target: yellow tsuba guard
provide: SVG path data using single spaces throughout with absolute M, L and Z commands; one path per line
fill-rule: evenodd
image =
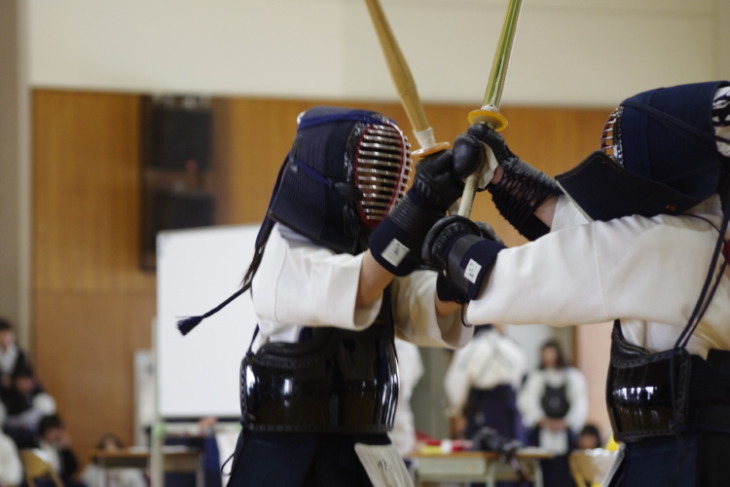
M 500 131 L 506 128 L 508 124 L 507 120 L 504 116 L 497 112 L 483 109 L 472 110 L 468 115 L 468 120 L 470 124 L 481 123 L 485 123 L 495 130 Z

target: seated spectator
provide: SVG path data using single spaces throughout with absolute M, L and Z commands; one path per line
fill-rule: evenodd
M 15 371 L 12 383 L 12 388 L 4 400 L 7 416 L 4 427 L 7 434 L 13 438 L 19 448 L 29 448 L 35 444 L 35 437 L 42 416 L 56 413 L 55 400 L 43 390 L 30 365 L 26 364 Z
M 36 447 L 40 449 L 46 453 L 52 466 L 67 487 L 80 487 L 85 485 L 83 483 L 74 481 L 74 476 L 77 472 L 79 465 L 75 454 L 71 446 L 71 439 L 62 422 L 58 415 L 53 414 L 44 416 L 41 419 L 38 426 L 38 439 Z
M 591 423 L 588 423 L 583 427 L 579 433 L 576 447 L 579 449 L 587 449 L 602 448 L 603 443 L 600 432 L 597 426 Z
M 80 478 L 89 487 L 147 487 L 148 483 L 143 473 L 140 469 L 132 468 L 110 468 L 105 471 L 98 465 L 96 457 L 83 471 Z M 125 448 L 124 443 L 115 435 L 111 433 L 107 433 L 100 438 L 96 446 L 96 450 L 115 451 Z
M 544 342 L 540 350 L 540 367 L 529 373 L 518 396 L 518 407 L 522 415 L 524 424 L 530 429 L 529 440 L 531 445 L 540 447 L 554 454 L 553 458 L 540 461 L 545 486 L 571 486 L 573 482 L 568 461 L 568 455 L 575 446 L 578 434 L 585 422 L 588 409 L 588 396 L 586 390 L 586 379 L 582 372 L 568 363 L 559 342 L 555 338 Z
M 23 479 L 23 470 L 22 465 L 17 448 L 13 440 L 8 436 L 3 433 L 0 428 L 0 486 L 4 487 L 13 485 L 20 486 Z M 5 407 L 0 402 L 0 424 L 4 423 L 5 415 Z
M 9 321 L 0 317 L 0 398 L 3 398 L 12 387 L 12 378 L 15 371 L 28 363 L 25 352 L 20 349 L 16 343 L 15 333 Z

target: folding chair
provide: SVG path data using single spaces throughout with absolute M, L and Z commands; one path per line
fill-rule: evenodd
M 603 481 L 615 457 L 616 452 L 600 448 L 594 449 L 578 450 L 571 452 L 568 459 L 571 472 L 577 487 L 585 487 L 594 484 L 600 485 Z
M 29 487 L 36 487 L 35 479 L 49 478 L 55 483 L 56 487 L 64 487 L 63 483 L 49 461 L 46 454 L 41 449 L 21 449 L 19 453 L 25 472 L 26 481 Z

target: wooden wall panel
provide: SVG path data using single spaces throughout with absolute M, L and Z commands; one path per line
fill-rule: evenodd
M 54 395 L 67 422 L 82 460 L 98 436 L 112 430 L 130 442 L 133 437 L 133 351 L 150 347 L 156 295 L 154 274 L 140 270 L 138 248 L 140 220 L 139 95 L 38 90 L 33 94 L 33 338 L 32 351 L 39 375 L 49 391 Z M 308 107 L 333 101 L 224 98 L 214 100 L 213 177 L 216 194 L 216 224 L 258 223 L 263 218 L 277 172 L 294 138 L 296 116 Z M 609 109 L 578 109 L 507 107 L 502 111 L 511 123 L 504 134 L 514 152 L 552 176 L 574 165 L 597 146 L 601 127 Z M 450 141 L 467 127 L 466 115 L 474 106 L 429 105 L 425 106 L 438 141 Z M 478 194 L 472 217 L 490 222 L 509 245 L 524 241 L 496 212 L 487 193 Z M 338 105 L 378 110 L 396 120 L 411 137 L 406 116 L 399 104 L 341 101 Z
M 221 129 L 214 131 L 214 161 L 219 170 L 221 196 L 221 221 L 240 223 L 260 222 L 264 216 L 279 167 L 291 144 L 296 130 L 296 116 L 310 105 L 305 102 L 258 99 L 237 99 L 216 102 L 215 125 Z
M 88 461 L 87 453 L 104 432 L 115 432 L 130 445 L 134 437 L 134 351 L 149 348 L 151 339 L 151 321 L 156 306 L 154 293 L 74 292 L 39 292 L 35 293 L 34 305 L 35 339 L 35 360 L 40 378 L 47 389 L 57 400 L 59 412 L 66 423 L 81 461 Z
M 139 173 L 138 98 L 132 95 L 49 92 L 35 93 L 33 114 L 34 206 L 34 241 L 36 248 L 33 280 L 35 288 L 50 289 L 99 290 L 151 289 L 155 283 L 151 276 L 137 272 L 139 228 Z
M 88 451 L 102 433 L 112 430 L 128 441 L 132 441 L 133 401 L 133 351 L 151 346 L 151 322 L 155 312 L 155 275 L 140 271 L 138 256 L 139 224 L 139 158 L 138 97 L 134 95 L 48 91 L 38 90 L 33 95 L 33 268 L 32 276 L 33 318 L 32 352 L 38 374 L 47 389 L 57 399 L 59 411 L 66 421 L 81 459 L 85 461 Z

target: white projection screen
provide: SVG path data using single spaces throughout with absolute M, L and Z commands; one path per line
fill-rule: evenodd
M 209 227 L 159 232 L 157 239 L 157 316 L 154 335 L 156 356 L 157 408 L 160 419 L 187 419 L 211 416 L 222 418 L 236 418 L 240 415 L 239 402 L 239 372 L 240 362 L 250 342 L 256 323 L 249 293 L 242 295 L 218 313 L 203 321 L 185 337 L 179 332 L 176 325 L 178 318 L 202 314 L 219 304 L 239 288 L 244 273 L 250 262 L 259 225 Z

